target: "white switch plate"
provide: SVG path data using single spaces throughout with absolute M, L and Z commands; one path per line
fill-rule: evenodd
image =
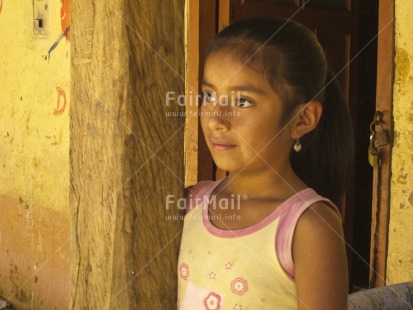
M 33 29 L 34 35 L 48 35 L 50 26 L 49 27 L 50 22 L 49 13 L 49 1 L 47 0 L 33 0 Z

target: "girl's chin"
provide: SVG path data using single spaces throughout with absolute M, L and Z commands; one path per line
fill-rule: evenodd
M 215 165 L 220 169 L 227 172 L 234 173 L 242 169 L 243 168 L 238 165 L 234 165 L 234 162 L 229 162 L 217 159 L 214 158 Z
M 214 157 L 214 162 L 217 167 L 218 168 L 222 170 L 228 171 L 232 171 L 233 169 L 233 165 L 232 165 L 228 163 L 222 162 L 224 161 L 216 160 Z

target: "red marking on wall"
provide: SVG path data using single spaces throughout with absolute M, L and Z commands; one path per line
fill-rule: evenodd
M 69 25 L 70 27 L 70 0 L 62 0 L 61 7 L 61 27 L 63 32 L 65 32 L 68 27 Z M 70 34 L 71 33 L 67 32 L 65 34 L 66 39 L 69 41 L 70 41 Z
M 55 116 L 59 116 L 63 114 L 65 110 L 67 102 L 65 93 L 63 89 L 59 87 L 56 87 L 56 88 L 58 95 L 57 103 L 57 107 L 54 111 L 53 113 Z M 62 97 L 63 99 L 63 105 L 60 109 L 60 101 Z

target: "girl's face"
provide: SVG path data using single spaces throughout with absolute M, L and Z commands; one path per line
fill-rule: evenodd
M 271 166 L 277 172 L 281 172 L 284 168 L 289 167 L 289 155 L 293 141 L 288 126 L 281 126 L 280 121 L 282 110 L 282 103 L 279 96 L 270 86 L 262 73 L 254 70 L 233 59 L 228 53 L 219 52 L 208 57 L 204 69 L 204 78 L 202 84 L 202 89 L 204 98 L 201 110 L 201 123 L 207 144 L 216 164 L 220 168 L 231 172 L 256 173 Z

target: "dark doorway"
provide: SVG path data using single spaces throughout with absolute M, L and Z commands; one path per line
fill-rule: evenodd
M 371 237 L 372 199 L 372 189 L 373 169 L 369 164 L 367 158 L 367 151 L 369 144 L 369 137 L 370 133 L 369 124 L 373 119 L 376 103 L 377 57 L 378 2 L 377 0 L 371 0 L 367 1 L 360 1 L 359 6 L 359 49 L 360 53 L 357 57 L 358 65 L 358 97 L 356 109 L 356 145 L 354 201 L 353 217 L 353 236 L 352 271 L 351 273 L 353 286 L 355 290 L 368 287 Z

